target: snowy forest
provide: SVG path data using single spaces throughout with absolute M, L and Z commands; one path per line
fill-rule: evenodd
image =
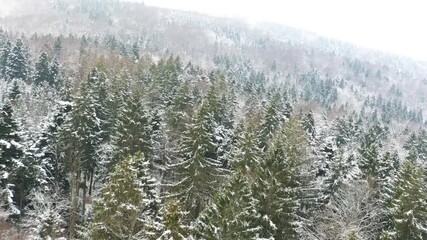
M 51 239 L 246 240 L 283 240 L 296 239 L 319 240 L 427 240 L 427 116 L 423 111 L 427 105 L 427 64 L 321 37 L 303 30 L 267 23 L 249 25 L 239 20 L 211 17 L 189 12 L 164 9 L 115 0 L 0 0 L 1 5 L 9 3 L 8 13 L 0 12 L 0 239 Z

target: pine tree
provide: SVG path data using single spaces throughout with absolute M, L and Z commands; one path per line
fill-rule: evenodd
M 391 203 L 389 206 L 390 213 L 389 215 L 391 226 L 383 235 L 383 239 L 398 239 L 400 240 L 427 239 L 427 192 L 425 180 L 425 176 L 422 170 L 416 163 L 417 157 L 412 151 L 398 173 L 392 189 L 392 197 Z
M 12 50 L 12 45 L 10 41 L 7 41 L 2 47 L 0 51 L 0 76 L 6 78 L 7 61 L 10 54 Z
M 46 52 L 42 52 L 39 57 L 37 63 L 36 61 L 35 69 L 34 82 L 36 85 L 40 85 L 46 82 L 49 82 L 51 85 L 50 79 L 51 81 L 51 75 L 49 65 L 49 61 L 48 56 Z
M 216 146 L 212 140 L 213 130 L 213 117 L 208 108 L 209 105 L 204 102 L 194 117 L 192 122 L 187 128 L 179 150 L 182 159 L 169 167 L 170 171 L 175 175 L 176 182 L 172 187 L 172 196 L 176 196 L 183 205 L 185 210 L 189 211 L 189 217 L 193 219 L 197 218 L 200 213 L 216 192 L 221 182 L 221 179 L 224 174 L 221 169 L 222 165 L 216 158 Z
M 100 133 L 99 120 L 96 114 L 96 103 L 88 82 L 83 87 L 81 95 L 76 97 L 73 109 L 60 132 L 60 144 L 61 160 L 65 162 L 67 167 L 67 173 L 69 174 L 70 188 L 71 208 L 72 214 L 70 214 L 70 237 L 75 237 L 75 226 L 77 222 L 77 218 L 79 194 L 81 188 L 83 192 L 82 198 L 85 199 L 88 189 L 89 195 L 92 193 L 94 173 L 95 169 L 98 165 L 98 155 L 97 151 L 100 141 Z M 85 200 L 83 203 L 81 211 L 85 214 Z M 86 215 L 82 214 L 83 222 Z M 86 185 L 89 180 L 89 186 Z
M 15 185 L 16 175 L 16 171 L 20 164 L 19 164 L 24 153 L 20 142 L 20 138 L 18 134 L 18 126 L 13 117 L 13 112 L 12 108 L 9 104 L 5 104 L 2 109 L 0 115 L 0 155 L 1 153 L 0 162 L 0 173 L 1 207 L 5 208 L 15 214 L 20 212 L 15 208 L 16 198 L 16 194 L 13 193 L 17 190 Z
M 250 183 L 246 177 L 239 171 L 233 175 L 229 184 L 225 188 L 220 191 L 213 201 L 200 215 L 196 221 L 195 225 L 194 234 L 197 239 L 215 240 L 216 239 L 250 239 L 255 236 L 255 227 L 251 225 L 252 223 L 253 206 L 251 204 L 251 196 Z
M 49 73 L 50 73 L 48 81 L 51 87 L 52 86 L 59 86 L 60 84 L 60 65 L 57 58 L 56 57 L 51 61 L 50 66 Z
M 153 204 L 157 200 L 151 198 L 154 193 L 148 188 L 147 183 L 151 181 L 151 177 L 147 175 L 148 169 L 148 163 L 141 156 L 130 156 L 118 162 L 113 171 L 110 173 L 109 180 L 101 191 L 100 197 L 95 201 L 93 220 L 89 226 L 89 234 L 91 239 L 155 239 L 158 229 L 152 218 Z
M 315 124 L 313 112 L 311 110 L 304 116 L 303 121 L 303 123 L 305 130 L 309 133 L 312 138 L 314 138 L 316 134 L 315 128 Z
M 164 204 L 163 209 L 163 227 L 161 231 L 157 240 L 182 240 L 187 239 L 190 233 L 190 229 L 184 221 L 186 218 L 186 214 L 181 208 L 179 204 L 176 200 L 171 199 L 166 203 Z
M 268 104 L 269 104 L 266 110 L 266 114 L 263 121 L 261 125 L 261 135 L 260 148 L 265 150 L 267 147 L 269 142 L 278 126 L 280 125 L 282 118 L 279 107 L 280 105 L 280 100 L 279 95 L 275 94 L 270 100 Z
M 305 132 L 296 119 L 291 118 L 276 134 L 266 153 L 264 160 L 262 161 L 258 170 L 258 177 L 253 185 L 252 190 L 254 197 L 254 205 L 256 209 L 256 218 L 255 225 L 261 227 L 257 232 L 259 237 L 263 238 L 286 239 L 294 239 L 298 238 L 297 230 L 300 223 L 297 215 L 300 204 L 301 191 L 304 184 L 304 167 L 308 162 L 307 143 L 305 137 Z
M 187 80 L 180 84 L 178 87 L 177 93 L 174 98 L 171 105 L 166 114 L 167 117 L 168 129 L 173 139 L 177 139 L 180 134 L 185 131 L 186 125 L 190 123 L 193 115 L 193 97 L 191 93 L 191 83 Z
M 133 155 L 137 152 L 142 152 L 148 158 L 152 158 L 152 148 L 150 120 L 147 111 L 144 107 L 142 96 L 140 92 L 134 91 L 125 101 L 120 111 L 116 124 L 112 138 L 112 142 L 114 149 L 114 163 L 129 155 Z
M 259 147 L 259 138 L 257 134 L 254 121 L 249 121 L 242 131 L 239 137 L 237 137 L 237 141 L 234 147 L 233 152 L 233 158 L 231 164 L 232 168 L 249 174 L 253 172 L 254 174 L 260 162 L 262 153 L 261 149 Z
M 6 66 L 6 70 L 5 74 L 7 79 L 18 79 L 25 80 L 27 79 L 28 71 L 28 54 L 23 42 L 21 39 L 17 39 L 17 40 L 10 53 L 8 56 Z
M 17 81 L 16 79 L 13 83 L 13 85 L 11 91 L 9 95 L 9 100 L 10 98 L 11 102 L 16 102 L 21 96 L 21 91 Z
M 36 148 L 36 155 L 44 165 L 43 169 L 46 171 L 47 177 L 47 181 L 52 185 L 50 190 L 56 194 L 68 192 L 69 188 L 66 176 L 66 165 L 61 161 L 61 152 L 58 147 L 59 135 L 67 116 L 72 109 L 71 103 L 69 102 L 62 101 L 56 108 L 54 115 L 46 124 L 42 133 L 39 137 L 35 144 Z

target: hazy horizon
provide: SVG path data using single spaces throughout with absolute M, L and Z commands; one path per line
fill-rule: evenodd
M 427 50 L 424 46 L 427 41 L 427 35 L 421 31 L 423 23 L 427 22 L 427 15 L 422 14 L 424 3 L 420 1 L 370 1 L 366 0 L 358 1 L 350 1 L 328 0 L 320 2 L 313 0 L 304 0 L 295 2 L 287 0 L 278 2 L 273 0 L 257 1 L 232 0 L 228 1 L 224 0 L 208 1 L 186 0 L 126 0 L 124 1 L 143 2 L 148 6 L 152 6 L 191 11 L 219 17 L 235 17 L 244 19 L 251 23 L 262 22 L 271 22 L 303 29 L 327 37 L 351 43 L 362 47 L 374 49 L 423 61 L 427 61 Z

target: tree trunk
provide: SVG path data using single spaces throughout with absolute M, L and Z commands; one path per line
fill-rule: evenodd
M 93 174 L 94 176 L 93 170 L 90 174 L 90 178 L 89 191 L 89 196 L 93 195 L 92 194 L 93 184 Z
M 76 171 L 78 172 L 72 172 L 71 177 L 71 208 L 69 228 L 69 235 L 70 239 L 74 239 L 75 235 L 75 227 L 77 222 L 78 214 L 78 207 L 79 191 L 80 187 L 81 171 Z

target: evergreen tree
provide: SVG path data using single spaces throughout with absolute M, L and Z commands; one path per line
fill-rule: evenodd
M 179 204 L 176 200 L 170 200 L 164 204 L 163 211 L 163 227 L 159 235 L 158 240 L 182 240 L 187 239 L 191 231 L 184 221 L 186 218 L 186 213 L 182 211 L 182 210 Z
M 213 130 L 213 117 L 208 108 L 210 106 L 204 102 L 194 117 L 192 123 L 188 126 L 181 144 L 179 152 L 182 158 L 179 162 L 172 164 L 169 168 L 175 176 L 176 182 L 171 188 L 172 196 L 176 196 L 183 205 L 185 210 L 189 211 L 189 217 L 193 219 L 197 218 L 199 214 L 208 203 L 217 190 L 221 183 L 221 179 L 224 174 L 221 169 L 222 165 L 216 158 L 216 146 L 212 140 Z
M 21 91 L 19 87 L 18 82 L 16 79 L 13 83 L 13 85 L 11 91 L 9 95 L 9 100 L 10 98 L 11 102 L 16 102 L 21 96 Z
M 26 80 L 28 75 L 28 54 L 23 42 L 21 39 L 17 39 L 17 40 L 10 53 L 7 58 L 6 69 L 6 70 L 5 74 L 7 79 L 17 79 Z
M 62 35 L 60 36 L 58 36 L 55 40 L 53 48 L 55 56 L 55 58 L 60 58 L 61 50 L 63 49 L 62 42 Z
M 213 240 L 218 239 L 252 239 L 255 235 L 256 228 L 251 226 L 252 222 L 253 207 L 251 204 L 251 195 L 250 184 L 247 178 L 242 173 L 238 171 L 233 176 L 229 184 L 217 195 L 213 201 L 200 215 L 195 224 L 194 235 L 199 239 Z
M 79 196 L 80 189 L 84 190 L 81 198 L 86 199 L 87 190 L 89 190 L 89 196 L 92 192 L 94 173 L 98 163 L 98 155 L 97 151 L 100 141 L 100 133 L 99 120 L 96 114 L 96 102 L 92 93 L 88 81 L 83 87 L 81 95 L 76 97 L 73 109 L 61 130 L 60 137 L 59 149 L 61 153 L 61 160 L 65 162 L 67 167 L 67 172 L 69 175 L 71 204 L 70 225 L 70 237 L 75 237 L 75 227 L 77 219 Z M 85 214 L 85 200 L 83 202 L 81 211 Z M 84 221 L 86 215 L 82 214 L 82 220 Z M 86 185 L 89 180 L 89 186 Z
M 193 97 L 191 93 L 191 83 L 187 80 L 180 84 L 178 87 L 177 93 L 174 98 L 172 102 L 171 106 L 168 110 L 167 115 L 167 121 L 170 134 L 175 139 L 185 131 L 186 125 L 190 123 L 193 115 Z
M 148 163 L 142 156 L 129 156 L 118 163 L 110 174 L 108 181 L 101 191 L 100 197 L 95 203 L 93 220 L 89 226 L 89 231 L 90 239 L 155 239 L 159 229 L 153 224 L 152 213 L 152 203 L 157 200 L 150 198 L 154 193 L 147 189 L 147 184 L 151 178 L 148 174 Z
M 2 47 L 0 53 L 0 76 L 6 78 L 6 71 L 8 64 L 7 66 L 7 61 L 12 50 L 12 45 L 10 41 L 6 41 Z
M 389 206 L 390 213 L 389 215 L 391 226 L 383 235 L 383 239 L 398 239 L 400 240 L 427 239 L 427 192 L 424 173 L 421 168 L 417 165 L 416 160 L 417 158 L 412 151 L 398 173 L 392 189 L 392 194 L 391 203 Z
M 60 83 L 60 65 L 57 58 L 56 57 L 51 61 L 50 65 L 49 74 L 50 72 L 48 81 L 51 86 L 58 86 Z
M 314 138 L 316 134 L 315 129 L 315 125 L 313 112 L 311 110 L 304 116 L 303 121 L 303 123 L 305 130 L 309 133 L 312 138 Z
M 376 145 L 377 144 L 374 144 L 368 145 L 363 142 L 359 151 L 360 154 L 359 167 L 365 175 L 369 178 L 373 178 L 374 181 L 378 181 L 377 180 L 379 169 L 379 157 L 378 149 Z
M 100 130 L 99 137 L 101 138 L 101 142 L 105 142 L 110 139 L 111 129 L 111 121 L 109 118 L 111 117 L 108 110 L 108 99 L 109 95 L 107 87 L 107 78 L 104 72 L 99 72 L 97 68 L 92 68 L 88 76 L 87 88 L 88 94 L 90 94 L 94 102 L 95 110 L 96 115 L 99 122 L 99 126 Z
M 262 238 L 285 239 L 297 239 L 298 235 L 297 230 L 301 224 L 297 215 L 300 204 L 301 191 L 304 184 L 304 167 L 308 162 L 307 143 L 305 137 L 305 132 L 296 119 L 291 118 L 277 133 L 267 151 L 264 160 L 262 161 L 258 170 L 258 176 L 253 185 L 252 190 L 254 197 L 254 204 L 256 211 L 256 216 L 255 225 L 260 227 L 257 231 L 257 235 Z
M 46 171 L 47 176 L 47 180 L 50 184 L 51 188 L 50 190 L 56 194 L 67 193 L 69 189 L 68 182 L 66 175 L 66 165 L 61 161 L 61 152 L 58 148 L 59 134 L 63 125 L 66 120 L 66 116 L 72 109 L 71 103 L 63 101 L 56 107 L 56 112 L 52 118 L 48 122 L 45 126 L 44 130 L 35 143 L 36 147 L 36 155 L 44 165 L 43 169 Z
M 261 125 L 261 135 L 260 148 L 265 150 L 267 147 L 269 142 L 278 126 L 280 125 L 282 118 L 279 107 L 280 105 L 280 100 L 279 95 L 275 94 L 270 100 L 268 104 L 268 106 L 266 110 L 266 114 L 263 121 Z
M 233 150 L 233 160 L 231 164 L 233 169 L 248 173 L 255 172 L 260 162 L 262 153 L 261 149 L 259 147 L 259 139 L 256 132 L 255 123 L 250 120 L 237 138 L 237 141 Z
M 18 134 L 18 126 L 13 117 L 13 112 L 12 108 L 9 104 L 5 104 L 2 109 L 0 115 L 0 173 L 1 201 L 0 203 L 2 207 L 12 211 L 12 213 L 20 213 L 15 207 L 17 186 L 15 186 L 16 176 L 16 171 L 20 164 L 19 164 L 24 153 L 20 142 L 21 140 Z
M 49 61 L 48 56 L 46 52 L 44 52 L 40 54 L 40 55 L 37 62 L 36 61 L 35 69 L 34 82 L 36 85 L 40 85 L 43 83 L 48 82 L 51 84 L 53 84 L 49 81 L 51 80 L 51 75 L 49 65 Z
M 142 96 L 139 91 L 134 91 L 125 101 L 120 111 L 116 124 L 112 138 L 112 142 L 114 149 L 114 162 L 115 162 L 129 155 L 133 155 L 137 152 L 142 152 L 148 158 L 152 158 L 152 147 L 150 121 L 147 111 L 144 107 Z

